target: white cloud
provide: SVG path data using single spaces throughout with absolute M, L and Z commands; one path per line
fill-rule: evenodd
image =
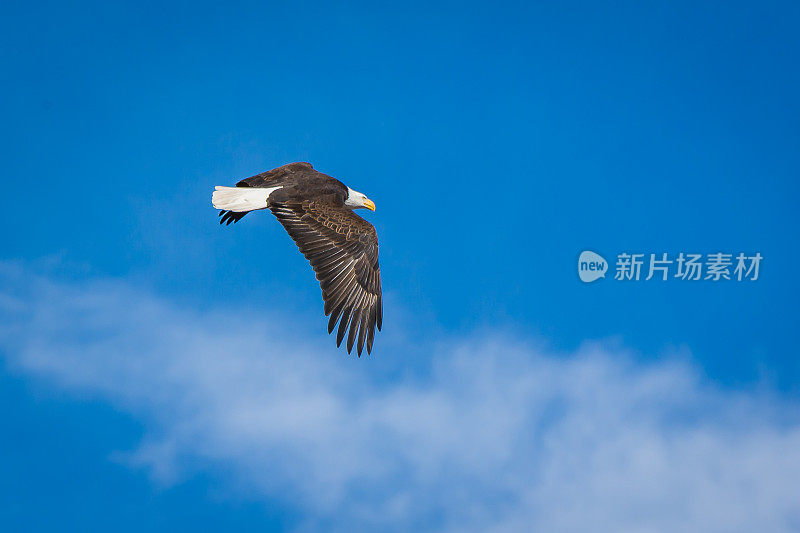
M 769 393 L 720 390 L 703 381 L 689 364 L 672 361 L 643 366 L 619 348 L 590 343 L 573 354 L 554 354 L 536 345 L 495 334 L 419 347 L 407 342 L 382 350 L 379 337 L 371 360 L 354 360 L 331 348 L 331 338 L 296 339 L 290 322 L 262 311 L 199 312 L 181 308 L 118 281 L 57 283 L 5 264 L 0 271 L 0 346 L 10 368 L 79 395 L 100 398 L 140 418 L 149 432 L 126 462 L 149 470 L 157 483 L 177 483 L 198 470 L 206 470 L 250 497 L 278 500 L 306 517 L 303 527 L 348 530 L 355 526 L 385 530 L 610 531 L 790 531 L 800 529 L 800 422 L 795 404 Z M 430 352 L 430 368 L 377 376 L 377 357 L 401 361 L 412 351 Z

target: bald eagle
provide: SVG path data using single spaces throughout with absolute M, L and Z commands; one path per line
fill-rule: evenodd
M 347 350 L 350 354 L 357 337 L 357 351 L 359 358 L 366 341 L 367 354 L 371 353 L 376 325 L 379 331 L 382 325 L 382 300 L 376 229 L 371 224 L 353 212 L 357 207 L 375 211 L 375 204 L 363 194 L 350 188 L 335 178 L 314 170 L 310 163 L 296 162 L 239 181 L 235 187 L 216 186 L 212 198 L 213 206 L 220 210 L 220 224 L 230 225 L 239 221 L 250 211 L 269 209 L 284 227 L 313 268 L 322 290 L 325 316 L 329 316 L 328 333 L 332 332 L 338 321 L 337 348 L 341 344 L 348 327 Z

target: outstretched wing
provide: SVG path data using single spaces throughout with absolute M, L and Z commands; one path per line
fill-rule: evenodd
M 366 340 L 367 353 L 371 353 L 376 325 L 379 331 L 382 325 L 382 300 L 376 228 L 349 209 L 317 201 L 310 201 L 290 202 L 270 205 L 270 209 L 282 224 L 312 266 L 321 285 L 325 307 L 325 316 L 330 315 L 327 332 L 331 333 L 338 322 L 337 347 L 341 344 L 349 325 L 347 348 L 349 354 L 358 336 L 357 350 L 359 357 Z

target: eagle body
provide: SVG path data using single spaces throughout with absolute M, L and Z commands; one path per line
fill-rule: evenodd
M 347 333 L 347 349 L 349 354 L 355 344 L 359 357 L 365 344 L 367 353 L 371 353 L 376 326 L 379 331 L 382 325 L 382 302 L 377 233 L 372 225 L 352 210 L 359 208 L 375 209 L 374 203 L 361 193 L 350 188 L 337 179 L 314 170 L 311 164 L 298 161 L 239 181 L 235 187 L 216 186 L 211 202 L 220 212 L 220 224 L 230 225 L 239 221 L 250 211 L 269 209 L 284 227 L 313 268 L 322 290 L 325 315 L 329 316 L 328 329 L 330 334 L 337 325 L 337 347 Z

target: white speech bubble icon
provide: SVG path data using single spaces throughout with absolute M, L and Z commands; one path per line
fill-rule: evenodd
M 607 271 L 608 265 L 605 259 L 597 253 L 588 250 L 581 252 L 578 261 L 578 274 L 581 281 L 588 283 L 592 282 L 602 277 L 605 277 Z

